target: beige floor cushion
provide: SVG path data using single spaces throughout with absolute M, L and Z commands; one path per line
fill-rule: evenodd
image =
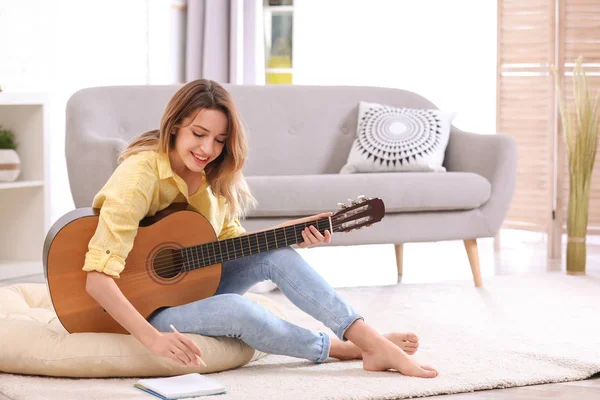
M 238 339 L 221 337 L 215 338 L 192 334 L 186 334 L 200 346 L 207 367 L 184 367 L 175 365 L 163 358 L 152 354 L 131 335 L 98 333 L 83 333 L 69 334 L 62 326 L 55 313 L 45 284 L 18 284 L 0 288 L 0 371 L 12 373 L 67 377 L 97 377 L 168 376 L 194 372 L 204 373 L 221 371 L 241 366 L 266 355 L 253 349 Z M 244 296 L 262 305 L 281 318 L 286 319 L 282 312 L 274 302 L 261 295 L 249 293 Z

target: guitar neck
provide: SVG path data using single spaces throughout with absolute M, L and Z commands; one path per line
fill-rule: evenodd
M 309 226 L 313 225 L 323 234 L 325 230 L 332 230 L 331 223 L 329 218 L 322 219 L 245 235 L 225 240 L 211 242 L 199 245 L 183 248 L 180 251 L 184 261 L 184 268 L 189 271 L 207 266 L 280 248 L 303 242 L 302 231 Z

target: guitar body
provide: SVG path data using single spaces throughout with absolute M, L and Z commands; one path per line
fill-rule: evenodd
M 146 318 L 159 308 L 181 305 L 212 296 L 217 290 L 221 275 L 221 263 L 187 271 L 179 253 L 171 251 L 217 240 L 214 230 L 206 218 L 183 204 L 175 204 L 151 217 L 142 220 L 132 248 L 126 260 L 126 267 L 115 282 L 132 305 Z M 44 268 L 53 305 L 59 320 L 69 333 L 87 332 L 128 333 L 85 291 L 87 272 L 82 270 L 89 243 L 97 228 L 99 215 L 97 210 L 90 208 L 81 208 L 68 213 L 56 222 L 48 233 L 44 247 Z
M 173 204 L 152 217 L 147 217 L 140 222 L 132 248 L 125 261 L 126 267 L 115 282 L 124 295 L 145 319 L 160 308 L 182 305 L 214 295 L 220 282 L 223 262 L 303 242 L 302 231 L 311 225 L 321 232 L 347 232 L 369 226 L 381 220 L 386 212 L 382 199 L 360 197 L 350 205 L 341 204 L 341 209 L 330 217 L 306 221 L 219 241 L 211 224 L 206 218 L 186 204 L 180 203 Z M 84 332 L 129 333 L 108 314 L 86 291 L 86 281 L 88 273 L 82 270 L 90 241 L 97 229 L 99 218 L 99 210 L 91 208 L 80 208 L 70 212 L 54 223 L 46 237 L 43 254 L 44 269 L 53 306 L 60 321 L 69 333 Z

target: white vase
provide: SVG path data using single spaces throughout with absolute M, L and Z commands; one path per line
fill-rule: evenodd
M 20 159 L 18 154 L 15 150 L 9 149 L 0 149 L 0 182 L 11 182 L 16 180 L 20 173 Z

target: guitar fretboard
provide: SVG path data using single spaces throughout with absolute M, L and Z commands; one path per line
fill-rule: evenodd
M 313 224 L 323 235 L 325 230 L 331 230 L 329 218 L 326 218 L 318 220 L 245 235 L 229 239 L 202 244 L 181 249 L 181 255 L 184 261 L 184 269 L 188 271 L 223 262 L 303 242 L 302 231 L 309 226 Z

